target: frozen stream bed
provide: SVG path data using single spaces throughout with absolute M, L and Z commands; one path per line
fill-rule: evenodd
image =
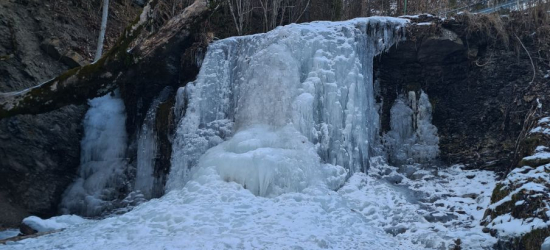
M 3 245 L 0 249 L 85 249 L 92 246 L 96 249 L 448 249 L 455 239 L 461 239 L 462 249 L 488 249 L 497 241 L 488 234 L 481 232 L 479 222 L 490 199 L 490 195 L 495 183 L 495 177 L 491 172 L 479 171 L 463 171 L 457 166 L 438 171 L 419 170 L 409 175 L 412 179 L 398 173 L 396 168 L 379 163 L 375 157 L 370 175 L 356 173 L 336 192 L 321 186 L 311 186 L 299 193 L 291 192 L 272 198 L 256 196 L 239 184 L 224 181 L 217 173 L 207 170 L 181 190 L 173 191 L 161 198 L 149 201 L 122 215 L 69 227 L 62 232 Z M 399 186 L 388 183 L 401 179 Z

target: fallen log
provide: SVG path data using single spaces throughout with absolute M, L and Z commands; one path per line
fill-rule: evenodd
M 166 49 L 167 46 L 173 47 L 184 46 L 185 41 L 195 32 L 200 29 L 201 24 L 214 9 L 209 5 L 207 0 L 197 0 L 178 15 L 171 19 L 152 35 L 147 35 L 146 27 L 156 0 L 151 0 L 144 9 L 138 20 L 132 25 L 126 29 L 110 51 L 105 54 L 101 59 L 92 64 L 72 69 L 56 77 L 37 86 L 17 92 L 0 93 L 0 119 L 22 114 L 36 114 L 48 112 L 70 104 L 82 104 L 88 99 L 104 95 L 116 89 L 125 73 L 138 65 L 142 68 L 147 67 L 148 63 L 158 64 L 159 59 L 168 58 L 171 51 Z

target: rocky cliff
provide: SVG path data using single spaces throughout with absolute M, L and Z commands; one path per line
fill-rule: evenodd
M 0 224 L 0 228 L 17 226 L 23 217 L 33 213 L 42 216 L 51 216 L 57 213 L 57 206 L 64 189 L 72 182 L 78 166 L 80 157 L 80 140 L 82 133 L 81 122 L 86 109 L 84 105 L 70 106 L 38 115 L 22 115 L 0 120 Z M 71 68 L 88 64 L 93 56 L 98 34 L 100 13 L 100 1 L 50 1 L 17 0 L 0 2 L 0 92 L 18 91 L 30 87 L 54 77 Z M 135 17 L 139 7 L 131 5 L 131 1 L 112 1 L 106 43 L 108 49 L 128 22 Z
M 430 97 L 433 108 L 433 123 L 438 128 L 441 161 L 446 164 L 466 164 L 469 168 L 489 169 L 504 173 L 515 167 L 519 159 L 526 154 L 520 147 L 525 124 L 532 121 L 526 119 L 529 111 L 540 105 L 545 108 L 550 102 L 550 90 L 547 86 L 549 81 L 544 76 L 548 66 L 541 61 L 534 68 L 531 63 L 530 55 L 537 53 L 538 49 L 531 39 L 524 42 L 530 54 L 526 53 L 517 40 L 507 45 L 501 40 L 488 38 L 487 30 L 468 31 L 470 23 L 466 20 L 456 19 L 426 22 L 431 20 L 427 17 L 418 21 L 426 21 L 410 25 L 409 29 L 408 40 L 398 44 L 375 60 L 376 76 L 381 88 L 379 100 L 382 104 L 381 119 L 383 133 L 389 129 L 389 113 L 392 103 L 397 97 L 410 91 L 425 91 Z M 533 70 L 537 73 L 533 79 Z

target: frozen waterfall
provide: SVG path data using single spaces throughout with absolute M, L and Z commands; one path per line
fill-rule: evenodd
M 427 94 L 421 90 L 418 100 L 414 91 L 409 91 L 407 98 L 401 96 L 397 98 L 390 111 L 390 124 L 391 130 L 383 136 L 384 144 L 388 152 L 388 158 L 392 163 L 397 164 L 429 163 L 435 159 L 439 152 L 439 139 L 437 135 L 437 129 L 432 123 L 432 107 Z
M 84 130 L 84 136 L 81 142 L 81 162 L 77 179 L 65 192 L 60 206 L 63 213 L 70 213 L 88 216 L 98 216 L 113 206 L 112 202 L 118 198 L 119 190 L 124 184 L 126 177 L 124 173 L 127 164 L 125 159 L 127 140 L 125 124 L 126 117 L 124 103 L 118 96 L 108 94 L 102 97 L 95 98 L 89 101 L 90 108 L 86 114 L 83 122 Z
M 491 249 L 497 240 L 484 232 L 480 222 L 488 205 L 495 182 L 493 173 L 475 170 L 461 170 L 459 166 L 436 170 L 411 168 L 413 172 L 401 173 L 400 168 L 387 165 L 382 155 L 384 145 L 391 156 L 404 161 L 428 161 L 437 155 L 437 130 L 431 123 L 432 108 L 427 95 L 421 91 L 407 93 L 397 98 L 391 109 L 390 130 L 380 143 L 377 108 L 374 102 L 372 77 L 373 57 L 402 39 L 406 19 L 374 17 L 340 22 L 319 22 L 281 27 L 265 34 L 225 39 L 210 45 L 197 80 L 177 90 L 174 117 L 177 127 L 173 140 L 172 163 L 165 194 L 157 199 L 143 200 L 144 195 L 154 197 L 158 182 L 154 166 L 157 148 L 155 113 L 162 94 L 151 104 L 138 134 L 136 178 L 125 181 L 128 195 L 121 203 L 132 204 L 127 210 L 100 220 L 88 220 L 59 232 L 0 246 L 5 250 L 81 249 L 183 249 L 454 249 L 456 239 L 460 239 L 462 249 Z M 125 166 L 126 135 L 124 128 L 124 105 L 118 97 L 106 96 L 89 101 L 91 107 L 84 120 L 85 136 L 82 142 L 82 164 L 78 180 L 66 193 L 63 205 L 66 211 L 94 214 L 111 205 L 121 169 Z M 400 181 L 400 185 L 393 184 L 389 179 Z M 472 198 L 472 190 L 479 191 Z M 368 173 L 359 172 L 368 168 Z
M 172 90 L 169 86 L 161 91 L 157 98 L 154 99 L 147 112 L 139 133 L 137 144 L 137 165 L 133 190 L 141 193 L 145 199 L 149 199 L 163 195 L 163 184 L 161 178 L 155 174 L 155 167 L 158 150 L 158 145 L 157 130 L 155 126 L 157 111 L 161 103 L 167 100 Z
M 373 98 L 372 65 L 373 57 L 394 44 L 402 38 L 404 20 L 393 18 L 364 18 L 343 22 L 318 22 L 280 27 L 269 33 L 225 39 L 210 45 L 197 80 L 178 91 L 176 110 L 178 115 L 186 104 L 185 115 L 179 122 L 173 147 L 172 169 L 167 184 L 167 190 L 181 189 L 185 183 L 204 169 L 210 168 L 227 181 L 236 181 L 257 195 L 270 196 L 290 191 L 299 191 L 319 180 L 332 187 L 339 187 L 345 177 L 368 168 L 370 152 L 375 145 L 379 121 Z

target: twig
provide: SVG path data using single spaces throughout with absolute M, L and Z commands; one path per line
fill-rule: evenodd
M 536 71 L 535 66 L 533 62 L 533 60 L 529 52 L 522 42 L 520 38 L 515 34 L 514 34 L 517 39 L 520 43 L 523 48 L 526 52 L 529 57 L 530 61 L 532 65 L 533 73 L 533 77 L 530 83 L 528 84 L 530 85 L 534 82 L 536 74 Z

